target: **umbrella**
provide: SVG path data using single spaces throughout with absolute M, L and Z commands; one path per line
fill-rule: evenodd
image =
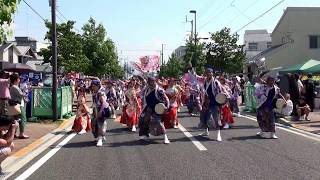
M 14 63 L 16 64 L 11 64 L 9 65 L 5 68 L 4 69 L 5 71 L 14 72 L 20 73 L 35 72 L 35 70 L 31 67 L 29 65 L 18 63 Z
M 308 74 L 309 73 L 320 74 L 320 64 L 315 66 L 314 66 L 306 70 Z
M 303 63 L 292 66 L 286 69 L 279 71 L 282 73 L 297 73 L 301 72 L 308 73 L 308 69 L 309 69 L 315 66 L 320 64 L 320 61 L 311 59 Z

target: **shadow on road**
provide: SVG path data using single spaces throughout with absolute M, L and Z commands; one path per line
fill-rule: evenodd
M 256 135 L 251 135 L 253 136 L 247 136 L 237 137 L 229 138 L 228 141 L 234 141 L 232 140 L 241 141 L 249 140 L 260 139 L 264 139 Z
M 63 146 L 63 148 L 80 148 L 89 147 L 96 146 L 96 143 L 93 141 L 87 141 L 83 142 L 79 142 L 69 143 Z

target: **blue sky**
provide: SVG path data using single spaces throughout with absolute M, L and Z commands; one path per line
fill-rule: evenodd
M 206 36 L 207 32 L 214 32 L 219 30 L 226 26 L 231 28 L 233 32 L 249 22 L 280 1 L 281 0 L 89 0 L 58 0 L 58 7 L 61 13 L 68 19 L 76 21 L 76 28 L 81 29 L 82 25 L 92 16 L 97 22 L 101 23 L 106 27 L 108 35 L 116 44 L 121 58 L 129 61 L 134 60 L 143 55 L 160 54 L 161 44 L 165 44 L 165 60 L 170 55 L 173 50 L 179 46 L 184 44 L 186 35 L 191 28 L 190 23 L 185 23 L 185 16 L 192 20 L 193 15 L 189 14 L 189 10 L 193 9 L 197 10 L 197 25 L 200 36 Z M 42 42 L 46 31 L 47 31 L 42 20 L 22 1 L 15 16 L 14 27 L 14 34 L 18 36 L 30 36 Z M 240 44 L 243 40 L 243 34 L 246 29 L 266 29 L 271 32 L 277 23 L 283 12 L 286 7 L 301 6 L 320 6 L 320 0 L 286 0 L 273 10 L 255 22 L 240 31 Z M 48 0 L 25 0 L 45 18 L 50 20 L 50 9 L 48 5 Z M 58 21 L 64 20 L 62 16 L 59 14 L 61 20 Z

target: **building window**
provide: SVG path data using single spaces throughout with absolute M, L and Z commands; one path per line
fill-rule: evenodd
M 272 42 L 267 42 L 267 48 L 268 48 L 272 47 Z
M 310 49 L 315 49 L 319 48 L 319 42 L 320 36 L 309 36 L 309 43 Z
M 249 43 L 249 49 L 247 50 L 251 51 L 258 50 L 258 43 Z

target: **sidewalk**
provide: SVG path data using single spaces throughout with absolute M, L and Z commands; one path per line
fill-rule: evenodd
M 291 121 L 290 119 L 286 119 L 282 118 L 277 119 L 277 123 L 283 124 L 284 125 L 289 126 L 306 131 L 312 133 L 320 135 L 320 110 L 315 110 L 315 112 L 311 112 L 309 116 L 309 119 L 312 121 Z M 246 112 L 243 111 L 243 106 L 240 106 L 240 111 L 241 109 L 242 114 L 246 114 L 254 116 L 256 116 L 256 113 L 252 113 Z
M 19 139 L 15 138 L 13 142 L 14 142 L 14 149 L 12 154 L 16 153 L 17 152 L 23 148 L 31 144 L 43 136 L 51 132 L 55 129 L 58 128 L 62 121 L 58 121 L 60 122 L 48 122 L 44 123 L 40 122 L 38 123 L 28 122 L 26 125 L 25 130 L 25 134 L 31 137 L 28 139 Z
M 315 112 L 311 112 L 309 116 L 309 119 L 312 121 L 291 121 L 290 119 L 286 119 L 282 118 L 279 120 L 279 124 L 280 123 L 287 125 L 303 130 L 313 133 L 318 134 L 320 135 L 320 110 L 316 110 Z

